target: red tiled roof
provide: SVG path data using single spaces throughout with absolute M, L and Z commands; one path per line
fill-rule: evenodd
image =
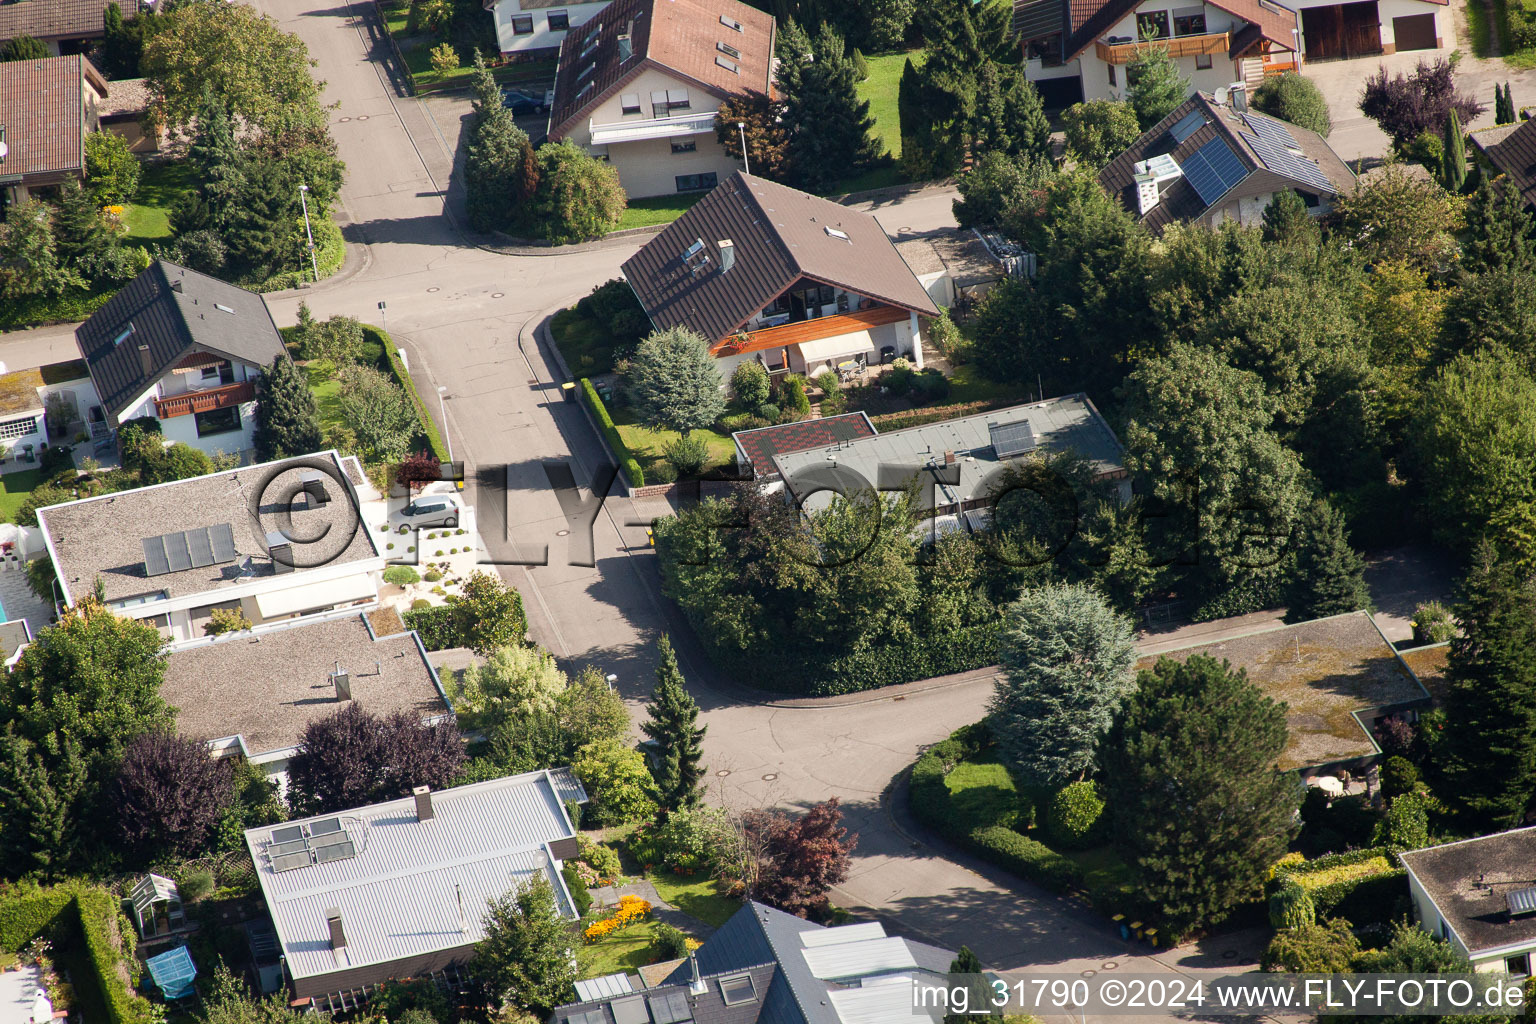
M 111 0 L 19 0 L 19 2 L 0 3 L 0 41 L 24 35 L 45 39 L 97 37 L 104 34 L 104 13 Z M 139 0 L 117 0 L 125 20 L 133 18 L 139 10 Z
M 753 468 L 756 479 L 770 478 L 777 475 L 773 456 L 833 445 L 840 442 L 875 436 L 877 431 L 863 411 L 736 432 L 733 437 Z
M 772 63 L 776 26 L 773 16 L 734 0 L 616 0 L 585 25 L 569 33 L 561 47 L 548 135 L 557 141 L 594 108 L 649 66 L 696 85 L 719 97 L 772 92 Z M 630 55 L 626 58 L 620 53 L 619 36 L 630 35 Z M 741 55 L 735 59 L 716 47 L 723 42 Z M 743 27 L 740 33 L 722 23 L 722 18 L 732 19 Z M 716 57 L 738 66 L 735 73 L 717 63 Z M 593 37 L 597 43 L 583 55 Z
M 85 118 L 83 81 L 89 79 L 98 92 L 105 93 L 105 82 L 83 56 L 70 56 L 0 63 L 0 124 L 6 125 L 7 155 L 0 169 L 4 175 L 41 175 L 80 171 L 83 166 L 83 133 Z

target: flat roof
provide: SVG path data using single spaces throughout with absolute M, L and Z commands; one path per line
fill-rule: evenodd
M 1446 676 L 1446 667 L 1449 650 L 1449 642 L 1442 643 L 1405 650 L 1399 650 L 1399 655 L 1437 703 L 1443 701 L 1448 684 Z
M 1529 827 L 1398 854 L 1471 954 L 1505 947 L 1536 942 L 1536 913 L 1510 918 L 1506 898 L 1510 892 L 1536 887 L 1536 827 Z
M 302 570 L 381 557 L 368 529 L 360 522 L 358 497 L 337 452 L 333 451 L 263 464 L 46 507 L 37 511 L 60 577 L 72 603 L 101 579 L 107 602 L 148 595 L 174 598 L 207 592 L 217 601 L 217 591 L 276 574 L 265 539 L 269 532 L 285 531 L 294 540 L 291 557 L 296 580 Z M 236 561 L 148 576 L 142 539 L 223 524 L 232 526 Z M 318 472 L 331 501 L 289 513 L 290 503 L 305 472 Z
M 1000 279 L 1004 274 L 1003 267 L 974 229 L 942 228 L 917 234 L 897 236 L 894 241 L 897 250 L 916 276 L 945 272 L 962 288 Z
M 1069 450 L 1086 461 L 1097 475 L 1124 473 L 1121 444 L 1085 394 L 1076 394 L 876 435 L 774 456 L 774 465 L 796 498 L 812 495 L 806 505 L 812 509 L 831 502 L 831 492 L 820 489 L 825 469 L 853 470 L 871 486 L 878 484 L 880 467 L 909 467 L 912 472 L 943 465 L 946 452 L 954 452 L 961 476 L 957 486 L 940 485 L 936 503 L 941 505 L 987 498 L 989 478 L 1014 458 L 999 458 L 994 447 L 992 428 L 1027 424 L 1036 444 L 1025 454 L 1053 454 Z M 925 505 L 935 497 L 927 487 L 921 499 Z
M 538 873 L 549 879 L 565 916 L 575 916 L 549 844 L 575 836 L 551 773 L 540 771 L 432 792 L 433 818 L 420 822 L 412 797 L 245 831 L 245 838 L 292 977 L 303 979 L 465 946 L 483 938 L 482 920 L 489 903 Z M 268 849 L 297 825 L 317 836 L 336 834 L 338 824 L 356 849 L 353 856 L 276 871 Z M 327 918 L 332 909 L 339 911 L 347 943 L 333 952 Z
M 41 368 L 28 368 L 0 375 L 0 416 L 17 416 L 23 414 L 43 411 L 44 406 L 37 390 L 45 385 Z
M 1429 701 L 1428 693 L 1398 657 L 1367 611 L 1356 612 L 1269 629 L 1222 641 L 1183 648 L 1141 658 L 1136 668 L 1149 670 L 1161 656 L 1183 661 L 1192 654 L 1205 654 L 1245 671 L 1249 680 L 1270 697 L 1287 703 L 1288 743 L 1277 765 L 1282 770 L 1304 768 L 1372 755 L 1380 751 L 1366 726 L 1356 716 L 1358 712 Z
M 307 724 L 340 708 L 330 674 L 337 665 L 349 672 L 353 699 L 370 713 L 384 715 L 400 711 L 415 712 L 424 718 L 449 714 L 437 676 L 413 632 L 376 639 L 364 615 L 356 614 L 303 625 L 228 634 L 169 653 L 160 695 L 177 710 L 177 731 L 195 739 L 208 740 L 240 735 L 251 756 L 296 746 Z

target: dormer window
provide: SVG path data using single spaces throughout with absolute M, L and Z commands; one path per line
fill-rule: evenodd
M 715 61 L 716 65 L 734 74 L 739 74 L 739 66 L 734 62 L 722 56 L 716 56 Z

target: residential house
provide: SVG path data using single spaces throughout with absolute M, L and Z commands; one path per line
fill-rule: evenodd
M 104 429 L 104 417 L 85 363 L 79 359 L 0 374 L 0 473 L 35 466 L 41 450 L 51 444 L 70 443 L 87 431 L 87 420 L 93 435 Z
M 1137 668 L 1150 668 L 1161 656 L 1182 661 L 1195 654 L 1208 655 L 1245 671 L 1249 680 L 1270 697 L 1287 705 L 1288 742 L 1276 766 L 1284 771 L 1296 771 L 1308 782 L 1345 770 L 1358 777 L 1367 774 L 1380 760 L 1381 750 L 1374 733 L 1378 720 L 1395 715 L 1413 716 L 1431 705 L 1430 693 L 1383 635 L 1368 611 L 1359 611 L 1295 624 L 1264 629 L 1222 641 L 1169 650 L 1143 658 Z
M 294 997 L 325 1013 L 354 1009 L 377 987 L 388 980 L 450 974 L 471 957 L 484 933 L 483 920 L 492 901 L 536 877 L 544 877 L 555 892 L 558 910 L 569 919 L 577 916 L 561 874 L 562 861 L 577 855 L 576 833 L 564 805 L 585 802 L 586 794 L 569 770 L 532 772 L 434 792 L 420 786 L 412 796 L 364 807 L 248 830 L 245 835 L 263 898 L 275 927 Z
M 1527 207 L 1536 206 L 1536 122 L 1525 120 L 1517 123 L 1500 125 L 1472 132 L 1469 136 L 1476 155 L 1495 175 L 1503 174 L 1521 194 Z
M 154 417 L 166 441 L 182 441 L 207 453 L 244 453 L 252 448 L 255 428 L 256 384 L 262 370 L 287 355 L 283 340 L 261 295 L 164 260 L 156 260 L 75 330 L 78 347 L 87 364 L 111 429 L 139 417 Z
M 994 249 L 994 240 L 977 229 L 938 228 L 920 233 L 901 231 L 894 241 L 897 251 L 937 306 L 947 309 L 958 302 L 978 300 L 1005 277 L 1026 273 L 1025 264 L 1010 255 L 1023 251 L 994 235 L 998 248 Z
M 71 606 L 99 587 L 106 605 L 119 614 L 153 623 L 173 646 L 201 639 L 215 609 L 239 610 L 249 622 L 260 625 L 345 608 L 366 609 L 375 606 L 386 559 L 367 524 L 383 520 L 383 502 L 363 503 L 367 485 L 356 459 L 330 451 L 48 506 L 38 511 L 38 524 L 58 577 L 60 603 Z
M 871 364 L 905 355 L 921 368 L 923 361 L 919 316 L 937 316 L 937 307 L 876 220 L 868 214 L 737 171 L 623 263 L 622 272 L 657 329 L 686 326 L 705 338 L 727 379 L 737 364 L 755 359 L 772 372 L 793 371 L 809 375 L 858 359 Z
M 535 59 L 556 56 L 569 31 L 583 26 L 608 5 L 609 0 L 594 2 L 563 2 L 559 0 L 483 0 L 485 9 L 491 13 L 495 24 L 499 48 L 504 59 Z
M 1532 957 L 1536 947 L 1536 826 L 1518 829 L 1396 854 L 1406 870 L 1418 924 L 1427 932 L 1450 943 L 1480 971 L 1505 972 L 1521 978 L 1532 974 Z
M 0 43 L 21 36 L 30 36 L 47 44 L 52 54 L 80 54 L 105 35 L 105 10 L 115 0 L 11 0 L 0 4 Z M 139 0 L 116 0 L 125 21 L 134 18 L 145 5 Z
M 1021 460 L 1069 452 L 1089 463 L 1094 481 L 1112 485 L 1122 502 L 1130 499 L 1130 482 L 1119 440 L 1086 395 L 1079 394 L 773 455 L 772 463 L 790 499 L 812 511 L 830 504 L 835 493 L 873 487 L 883 490 L 903 490 L 915 476 L 920 483 L 918 499 L 925 513 L 935 518 L 934 530 L 941 533 L 958 529 L 985 530 L 1008 468 Z
M 159 132 L 151 128 L 148 117 L 151 97 L 151 92 L 145 78 L 114 80 L 110 86 L 111 92 L 99 106 L 99 122 L 102 130 L 111 132 L 123 138 L 132 153 L 156 153 L 159 148 Z
M 740 431 L 732 435 L 738 474 L 751 477 L 759 486 L 771 491 L 777 490 L 781 480 L 775 457 L 809 449 L 836 446 L 856 439 L 873 437 L 878 433 L 866 413 L 860 411 L 851 413 L 809 419 Z
M 776 24 L 773 16 L 734 0 L 616 0 L 580 32 L 569 33 L 561 47 L 548 133 L 552 140 L 567 139 L 615 165 L 624 188 L 631 198 L 709 190 L 739 166 L 715 138 L 715 112 L 726 98 L 758 94 L 771 95 Z
M 68 181 L 82 181 L 85 174 L 84 137 L 99 128 L 99 108 L 109 93 L 108 83 L 86 58 L 78 54 L 38 60 L 0 62 L 0 214 L 6 206 L 25 201 L 40 190 L 52 189 Z M 41 8 L 49 5 L 38 0 L 14 5 L 0 4 L 0 19 L 20 7 Z
M 638 989 L 621 974 L 615 993 L 556 1008 L 553 1024 L 645 1024 L 652 1021 L 703 1024 L 929 1024 L 942 1018 L 942 1008 L 918 1008 L 913 986 L 943 983 L 955 956 L 954 952 L 888 934 L 879 921 L 826 927 L 750 900 L 657 986 Z
M 1314 216 L 1328 211 L 1338 196 L 1354 188 L 1354 175 L 1320 135 L 1247 108 L 1245 89 L 1235 85 L 1223 99 L 1197 92 L 1101 170 L 1099 182 L 1146 225 L 1156 231 L 1173 222 L 1198 223 L 1213 227 L 1230 218 L 1245 226 L 1257 226 L 1276 195 L 1288 189 L 1298 193 Z
M 176 728 L 183 735 L 205 741 L 218 756 L 241 755 L 273 777 L 285 770 L 308 724 L 355 701 L 371 713 L 383 716 L 403 711 L 430 722 L 452 720 L 452 710 L 437 673 L 415 631 L 379 637 L 369 616 L 351 609 L 296 623 L 286 622 L 189 640 L 169 652 L 160 694 L 177 712 Z

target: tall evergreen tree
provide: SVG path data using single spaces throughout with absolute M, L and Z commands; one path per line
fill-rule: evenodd
M 1295 556 L 1287 588 L 1287 621 L 1297 622 L 1339 614 L 1369 607 L 1369 592 L 1364 579 L 1364 559 L 1348 543 L 1343 516 L 1324 499 L 1317 499 L 1303 515 L 1296 534 Z
M 1316 220 L 1309 213 L 1301 196 L 1294 189 L 1285 189 L 1276 193 L 1263 214 L 1262 234 L 1265 242 L 1287 244 L 1291 243 L 1315 245 L 1320 241 L 1321 233 Z
M 656 684 L 647 710 L 650 719 L 641 723 L 641 729 L 655 745 L 651 763 L 651 771 L 656 783 L 659 803 L 665 812 L 697 806 L 701 798 L 701 783 L 705 770 L 701 763 L 703 738 L 707 727 L 697 725 L 698 706 L 688 691 L 669 638 L 663 633 L 657 644 Z
M 1157 46 L 1148 45 L 1139 48 L 1136 56 L 1126 67 L 1126 77 L 1129 89 L 1129 99 L 1142 130 L 1146 131 L 1165 117 L 1189 97 L 1189 84 L 1165 49 Z
M 1049 161 L 1052 154 L 1050 138 L 1051 128 L 1045 114 L 1043 102 L 1036 87 L 1026 79 L 1022 69 L 1017 67 L 997 66 L 1003 91 L 1004 124 L 1007 128 L 1010 146 L 1007 152 L 1011 155 L 1043 162 Z
M 38 872 L 46 882 L 58 878 L 83 859 L 81 827 L 89 817 L 80 805 L 86 789 L 86 768 L 73 739 L 50 737 L 51 756 L 8 728 L 0 734 L 0 803 L 8 809 L 0 819 L 0 868 L 8 878 Z
M 1461 246 L 1461 266 L 1472 273 L 1502 270 L 1526 274 L 1536 269 L 1536 241 L 1533 237 L 1533 223 L 1520 193 L 1506 177 L 1501 175 L 1492 179 L 1485 173 L 1464 209 L 1468 235 Z
M 112 239 L 106 229 L 101 209 L 91 195 L 75 181 L 71 180 L 64 185 L 53 218 L 53 228 L 57 254 L 60 260 L 79 269 L 98 267 L 101 255 L 112 246 Z M 84 276 L 94 276 L 88 269 Z
M 1198 653 L 1181 662 L 1165 657 L 1139 676 L 1139 689 L 1130 697 L 1117 724 L 1102 745 L 1100 781 L 1112 819 L 1114 839 L 1134 876 L 1139 894 L 1149 905 L 1168 938 L 1177 940 L 1195 928 L 1217 924 L 1239 905 L 1254 899 L 1262 890 L 1268 868 L 1283 854 L 1294 832 L 1299 793 L 1293 776 L 1274 767 L 1288 742 L 1284 705 L 1265 696 L 1241 671 Z
M 477 50 L 475 67 L 471 76 L 474 116 L 470 126 L 465 165 L 468 217 L 477 231 L 488 231 L 512 226 L 528 213 L 524 205 L 532 197 L 539 179 L 538 163 L 527 135 L 517 126 L 511 113 L 502 102 L 500 88 Z
M 814 39 L 807 41 L 805 33 L 790 25 L 781 32 L 779 86 L 786 97 L 782 122 L 788 137 L 787 151 L 792 172 L 805 189 L 821 192 L 830 190 L 853 169 L 865 163 L 872 156 L 869 131 L 875 123 L 869 115 L 869 102 L 857 98 L 857 70 L 845 52 L 843 39 L 831 26 L 823 24 Z
M 1459 193 L 1465 184 L 1467 172 L 1467 165 L 1465 147 L 1465 137 L 1457 111 L 1453 108 L 1448 113 L 1443 133 L 1442 163 L 1440 177 L 1442 183 L 1448 192 Z
M 226 103 L 210 88 L 205 88 L 197 109 L 196 120 L 197 128 L 188 149 L 187 161 L 196 172 L 199 187 L 179 201 L 173 213 L 173 224 L 178 234 L 205 228 L 221 233 L 235 214 L 246 187 L 246 158 L 236 138 L 234 123 Z
M 259 384 L 256 427 L 254 443 L 260 462 L 309 454 L 318 451 L 323 447 L 316 403 L 306 378 L 286 355 L 278 355 L 270 367 L 264 369 Z
M 966 1012 L 950 1012 L 943 1017 L 943 1024 L 968 1024 L 979 1016 L 977 1011 L 991 1006 L 992 989 L 983 977 L 984 968 L 979 958 L 968 946 L 962 944 L 948 971 L 951 976 L 972 976 L 965 985 L 968 1003 Z
M 1443 736 L 1448 791 L 1476 821 L 1500 829 L 1520 822 L 1536 791 L 1536 602 L 1530 583 L 1486 545 L 1478 552 L 1474 567 L 1461 587 L 1456 613 L 1462 633 L 1452 640 L 1447 665 L 1446 721 Z

